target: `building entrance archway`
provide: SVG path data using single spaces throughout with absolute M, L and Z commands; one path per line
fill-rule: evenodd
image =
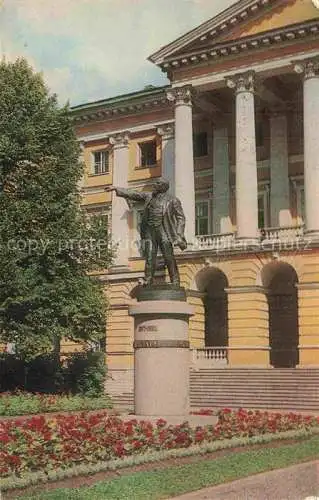
M 299 339 L 298 304 L 298 294 L 297 289 L 298 277 L 294 268 L 290 265 L 286 263 L 271 263 L 265 267 L 262 273 L 263 286 L 267 289 L 267 296 L 269 311 L 269 332 L 270 354 L 270 364 L 276 368 L 292 368 L 299 364 L 299 349 L 298 351 Z
M 228 298 L 226 290 L 228 286 L 228 281 L 226 275 L 220 270 L 216 268 L 210 268 L 209 270 L 205 270 L 199 274 L 196 281 L 197 281 L 197 288 L 205 294 L 203 300 L 205 311 L 205 347 L 228 347 Z

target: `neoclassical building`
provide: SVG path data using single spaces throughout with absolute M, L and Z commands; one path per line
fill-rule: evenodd
M 112 268 L 99 277 L 105 281 L 110 303 L 110 310 L 106 330 L 106 354 L 110 378 L 107 383 L 107 389 L 116 394 L 131 393 L 133 380 L 133 323 L 128 314 L 128 306 L 134 300 L 134 291 L 143 274 L 144 262 L 140 255 L 138 230 L 140 207 L 103 191 L 106 186 L 112 184 L 137 190 L 149 190 L 155 178 L 163 176 L 170 180 L 171 190 L 182 202 L 187 220 L 186 231 L 188 250 L 177 255 L 182 283 L 196 312 L 190 322 L 190 338 L 193 370 L 236 375 L 246 370 L 248 375 L 272 377 L 286 369 L 296 377 L 319 375 L 319 30 L 319 2 L 315 0 L 240 0 L 226 10 L 152 54 L 148 59 L 167 74 L 170 84 L 163 87 L 146 86 L 142 91 L 74 107 L 73 114 L 86 168 L 82 189 L 83 205 L 89 213 L 104 213 L 118 247 L 116 259 Z M 159 265 L 158 280 L 167 279 Z M 319 404 L 319 393 L 310 395 Z

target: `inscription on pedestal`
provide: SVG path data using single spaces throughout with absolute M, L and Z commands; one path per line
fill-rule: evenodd
M 147 348 L 184 348 L 189 349 L 190 345 L 189 341 L 179 340 L 153 340 L 149 339 L 151 340 L 136 340 L 133 345 L 134 349 Z
M 154 333 L 158 332 L 158 327 L 155 325 L 140 325 L 137 329 L 138 332 L 141 333 Z

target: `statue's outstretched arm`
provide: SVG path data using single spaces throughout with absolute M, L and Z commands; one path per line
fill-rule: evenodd
M 115 191 L 117 196 L 125 198 L 128 200 L 139 202 L 144 201 L 149 197 L 149 193 L 135 191 L 128 189 L 111 186 L 112 187 L 108 187 L 104 190 L 107 192 Z

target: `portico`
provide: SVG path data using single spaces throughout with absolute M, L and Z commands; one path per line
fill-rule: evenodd
M 318 199 L 316 159 L 318 155 L 318 142 L 315 137 L 318 126 L 318 95 L 319 19 L 317 7 L 309 0 L 302 5 L 297 0 L 285 3 L 273 0 L 238 1 L 219 17 L 212 19 L 153 54 L 149 59 L 167 73 L 173 87 L 166 93 L 175 106 L 175 168 L 178 195 L 186 205 L 189 216 L 188 233 L 190 239 L 194 233 L 199 237 L 193 247 L 210 248 L 221 242 L 240 241 L 257 245 L 262 241 L 276 241 L 299 238 L 305 232 L 311 240 L 316 239 L 318 230 Z M 202 162 L 192 154 L 192 145 L 197 118 L 202 115 L 210 121 L 207 133 L 212 137 L 213 150 L 209 160 L 212 180 L 212 199 L 203 216 L 209 219 L 207 234 L 195 232 L 194 214 L 197 195 L 202 189 L 197 180 Z M 304 181 L 304 198 L 305 212 L 301 215 L 294 189 L 296 176 Z M 303 124 L 303 130 L 292 130 L 298 120 Z M 178 172 L 183 172 L 181 183 Z M 287 26 L 286 19 L 294 21 Z M 195 182 L 192 170 L 194 164 Z
M 277 241 L 295 238 L 299 239 L 303 234 L 293 201 L 295 195 L 293 191 L 296 168 L 300 177 L 304 178 L 305 207 L 304 232 L 308 238 L 317 239 L 319 222 L 317 215 L 319 207 L 318 176 L 317 160 L 319 153 L 315 132 L 319 126 L 318 100 L 315 96 L 319 95 L 319 52 L 312 58 L 301 59 L 297 63 L 290 59 L 283 61 L 283 65 L 272 70 L 262 66 L 256 71 L 237 73 L 235 68 L 228 76 L 223 75 L 218 82 L 214 74 L 209 83 L 207 78 L 204 85 L 196 83 L 173 87 L 168 93 L 169 99 L 175 102 L 175 189 L 184 204 L 189 215 L 188 235 L 190 242 L 195 230 L 194 226 L 196 179 L 196 159 L 193 155 L 193 126 L 198 114 L 205 114 L 204 109 L 212 124 L 208 132 L 213 136 L 213 149 L 211 162 L 213 202 L 210 206 L 212 223 L 210 235 L 197 235 L 202 249 L 206 245 L 210 248 L 223 233 L 229 242 L 229 233 L 233 233 L 234 238 L 257 244 L 261 241 Z M 258 186 L 263 181 L 268 187 L 267 206 L 262 209 L 268 213 L 262 226 L 258 216 L 260 208 Z M 303 125 L 302 138 L 293 137 L 291 120 L 295 121 L 299 119 Z M 261 128 L 268 129 L 266 144 L 258 145 L 256 134 Z M 232 186 L 235 194 L 235 211 L 231 208 L 230 195 Z M 268 180 L 261 170 L 268 170 Z M 182 100 L 181 95 L 187 96 L 187 102 Z M 198 108 L 199 101 L 205 103 Z M 220 107 L 215 106 L 216 98 Z M 296 72 L 302 76 L 296 78 Z M 235 152 L 229 152 L 232 146 Z M 236 113 L 230 114 L 232 108 Z

